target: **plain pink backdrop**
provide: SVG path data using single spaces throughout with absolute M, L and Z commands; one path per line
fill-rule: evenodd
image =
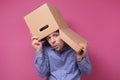
M 42 4 L 46 2 L 48 2 L 57 6 L 61 12 L 69 26 L 75 31 L 89 41 L 89 43 L 88 50 L 90 59 L 93 66 L 93 68 L 92 73 L 88 76 L 82 75 L 82 80 L 120 80 L 120 46 L 120 15 L 120 1 L 118 0 L 0 0 L 0 80 L 45 80 L 41 78 L 40 78 L 37 73 L 34 66 L 34 60 L 35 56 L 34 54 L 34 50 L 31 45 L 31 36 L 28 29 L 23 17 L 28 13 Z

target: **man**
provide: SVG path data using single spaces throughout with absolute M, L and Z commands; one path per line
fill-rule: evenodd
M 35 48 L 36 52 L 35 64 L 38 74 L 42 77 L 47 76 L 47 80 L 80 80 L 80 76 L 82 72 L 86 74 L 89 74 L 91 71 L 92 67 L 90 62 L 88 58 L 88 56 L 86 52 L 86 46 L 82 44 L 79 45 L 83 47 L 83 50 L 81 50 L 80 54 L 77 53 L 62 40 L 59 35 L 59 31 L 55 31 L 45 38 L 46 41 L 39 41 L 37 37 L 32 37 L 32 46 Z

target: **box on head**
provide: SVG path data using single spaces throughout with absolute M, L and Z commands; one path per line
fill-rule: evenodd
M 80 43 L 87 45 L 88 43 L 84 38 L 79 35 L 69 28 L 60 12 L 57 8 L 57 7 L 47 3 L 44 4 L 37 8 L 32 11 L 26 15 L 25 14 L 24 19 L 30 31 L 30 32 L 33 36 L 37 36 L 39 39 L 40 40 L 41 40 L 50 34 L 57 30 L 59 30 L 60 34 L 60 36 L 63 40 L 64 41 L 72 48 L 78 53 L 82 48 L 81 47 L 79 44 Z

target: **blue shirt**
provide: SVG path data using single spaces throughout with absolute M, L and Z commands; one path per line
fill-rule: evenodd
M 76 54 L 74 50 L 72 49 L 67 45 L 60 51 L 56 51 L 52 48 L 48 46 L 46 47 L 44 46 L 42 51 L 36 52 L 35 65 L 36 69 L 38 73 L 41 77 L 47 76 L 47 80 L 80 80 L 80 75 L 82 72 L 86 74 L 89 74 L 91 71 L 92 67 L 88 58 L 88 57 L 87 53 L 83 58 L 82 61 L 78 62 L 80 61 L 77 61 L 76 56 Z

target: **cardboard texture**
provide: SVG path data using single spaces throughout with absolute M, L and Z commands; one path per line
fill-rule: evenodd
M 45 37 L 49 35 L 51 33 L 61 28 L 61 29 L 64 28 L 68 27 L 64 20 L 63 16 L 61 14 L 58 9 L 54 6 L 47 3 L 46 3 L 41 6 L 37 8 L 25 16 L 24 15 L 24 19 L 26 23 L 27 24 L 30 31 L 33 36 L 37 36 L 39 39 L 40 40 Z
M 67 29 L 60 29 L 60 37 L 73 49 L 78 53 L 79 53 L 82 48 L 79 44 L 80 43 L 81 43 L 87 46 L 88 42 L 82 37 L 69 28 L 65 28 Z
M 51 5 L 47 3 L 44 4 L 31 12 L 24 17 L 25 20 L 27 24 L 29 29 L 33 36 L 37 36 L 39 39 L 40 40 L 44 38 L 53 32 L 57 30 L 61 31 L 60 32 L 60 37 L 72 48 L 78 53 L 82 48 L 83 47 L 79 46 L 79 43 L 83 43 L 83 44 L 87 45 L 88 42 L 83 38 L 76 33 L 68 27 L 68 26 L 64 20 L 63 17 L 56 7 Z

